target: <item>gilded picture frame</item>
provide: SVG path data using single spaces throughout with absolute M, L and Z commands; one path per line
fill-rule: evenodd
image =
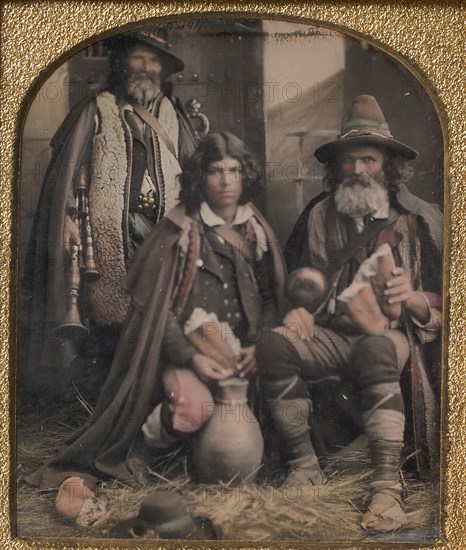
M 5 3 L 2 7 L 2 118 L 5 126 L 2 135 L 2 217 L 1 236 L 3 264 L 1 271 L 2 319 L 2 373 L 0 389 L 4 410 L 9 411 L 10 421 L 0 433 L 3 461 L 0 485 L 4 502 L 9 502 L 9 513 L 4 510 L 1 517 L 1 541 L 10 547 L 26 548 L 46 544 L 50 547 L 73 547 L 78 541 L 67 539 L 33 540 L 16 538 L 15 505 L 15 363 L 18 351 L 15 333 L 18 266 L 18 180 L 21 150 L 20 139 L 28 103 L 46 79 L 62 62 L 98 36 L 102 38 L 116 30 L 129 30 L 144 20 L 148 24 L 184 18 L 214 18 L 239 16 L 281 20 L 325 26 L 370 41 L 413 71 L 433 101 L 438 113 L 443 135 L 445 156 L 444 211 L 445 215 L 443 284 L 445 300 L 443 310 L 445 322 L 442 335 L 442 467 L 440 548 L 460 548 L 464 537 L 464 473 L 463 469 L 464 429 L 464 344 L 462 336 L 466 321 L 462 300 L 465 290 L 464 258 L 466 251 L 463 217 L 465 196 L 461 184 L 464 173 L 464 112 L 466 105 L 464 89 L 464 30 L 461 24 L 465 13 L 459 2 L 417 4 L 366 3 L 362 6 L 334 3 L 319 5 L 296 3 L 283 6 L 271 3 L 250 4 L 225 2 L 211 4 L 197 3 L 174 3 L 169 5 L 143 2 L 128 3 L 98 2 L 92 4 L 71 2 Z M 87 538 L 79 542 L 98 548 L 132 546 L 129 540 L 108 540 Z M 302 547 L 302 543 L 287 542 L 285 546 L 272 543 L 270 547 Z M 322 548 L 322 543 L 308 542 L 305 546 Z M 203 543 L 200 547 L 220 547 L 213 543 Z M 328 546 L 338 546 L 329 539 Z M 228 547 L 240 546 L 232 541 Z

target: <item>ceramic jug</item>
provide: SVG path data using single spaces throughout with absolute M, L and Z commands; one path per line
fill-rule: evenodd
M 236 484 L 246 481 L 250 482 L 254 481 L 261 463 L 264 447 L 263 438 L 259 424 L 247 402 L 247 392 L 249 381 L 233 377 L 219 382 L 214 397 L 215 401 L 213 414 L 195 438 L 193 444 L 193 457 L 195 470 L 201 483 L 217 483 L 222 482 Z

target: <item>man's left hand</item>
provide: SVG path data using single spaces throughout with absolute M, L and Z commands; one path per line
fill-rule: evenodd
M 242 360 L 237 364 L 237 368 L 239 372 L 239 377 L 242 378 L 250 377 L 255 375 L 257 371 L 257 363 L 255 357 L 255 346 L 249 346 L 241 349 L 242 356 Z
M 401 303 L 409 312 L 413 316 L 417 318 L 421 323 L 426 324 L 430 318 L 430 310 L 427 302 L 421 292 L 413 290 L 411 282 L 402 267 L 397 267 L 392 270 L 393 278 L 386 283 L 386 290 L 383 292 L 389 304 Z
M 393 276 L 386 284 L 387 289 L 383 292 L 389 304 L 402 303 L 404 306 L 413 293 L 412 285 L 410 280 L 402 267 L 395 267 L 392 272 Z

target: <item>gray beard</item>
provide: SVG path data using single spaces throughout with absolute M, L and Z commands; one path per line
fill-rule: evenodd
M 346 178 L 337 187 L 334 198 L 337 211 L 352 217 L 363 217 L 376 212 L 381 208 L 389 203 L 388 193 L 383 184 L 366 174 L 360 174 L 356 179 L 357 183 L 351 186 L 347 184 L 356 178 Z
M 140 105 L 146 105 L 155 99 L 160 92 L 160 87 L 156 80 L 150 76 L 133 75 L 129 80 L 126 87 L 128 95 L 136 100 Z

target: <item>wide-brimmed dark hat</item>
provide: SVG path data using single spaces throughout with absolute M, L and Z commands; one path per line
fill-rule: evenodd
M 120 51 L 125 50 L 135 45 L 140 44 L 154 48 L 168 68 L 170 73 L 174 73 L 182 71 L 185 65 L 182 60 L 170 52 L 171 45 L 167 39 L 167 34 L 165 29 L 134 31 L 116 35 L 105 40 L 105 46 L 112 51 Z
M 135 538 L 153 538 L 149 534 L 153 532 L 156 538 L 165 539 L 196 540 L 212 540 L 216 539 L 212 524 L 209 518 L 194 517 L 190 514 L 182 497 L 175 492 L 158 490 L 152 492 L 143 499 L 137 516 L 128 520 L 121 522 L 116 529 L 120 534 L 123 530 Z
M 321 163 L 328 163 L 344 148 L 351 146 L 381 146 L 387 148 L 395 154 L 403 157 L 407 160 L 411 160 L 417 157 L 418 152 L 405 144 L 393 138 L 383 113 L 375 98 L 369 95 L 360 95 L 354 99 L 342 122 L 341 133 L 336 139 L 324 144 L 316 149 L 315 156 Z

